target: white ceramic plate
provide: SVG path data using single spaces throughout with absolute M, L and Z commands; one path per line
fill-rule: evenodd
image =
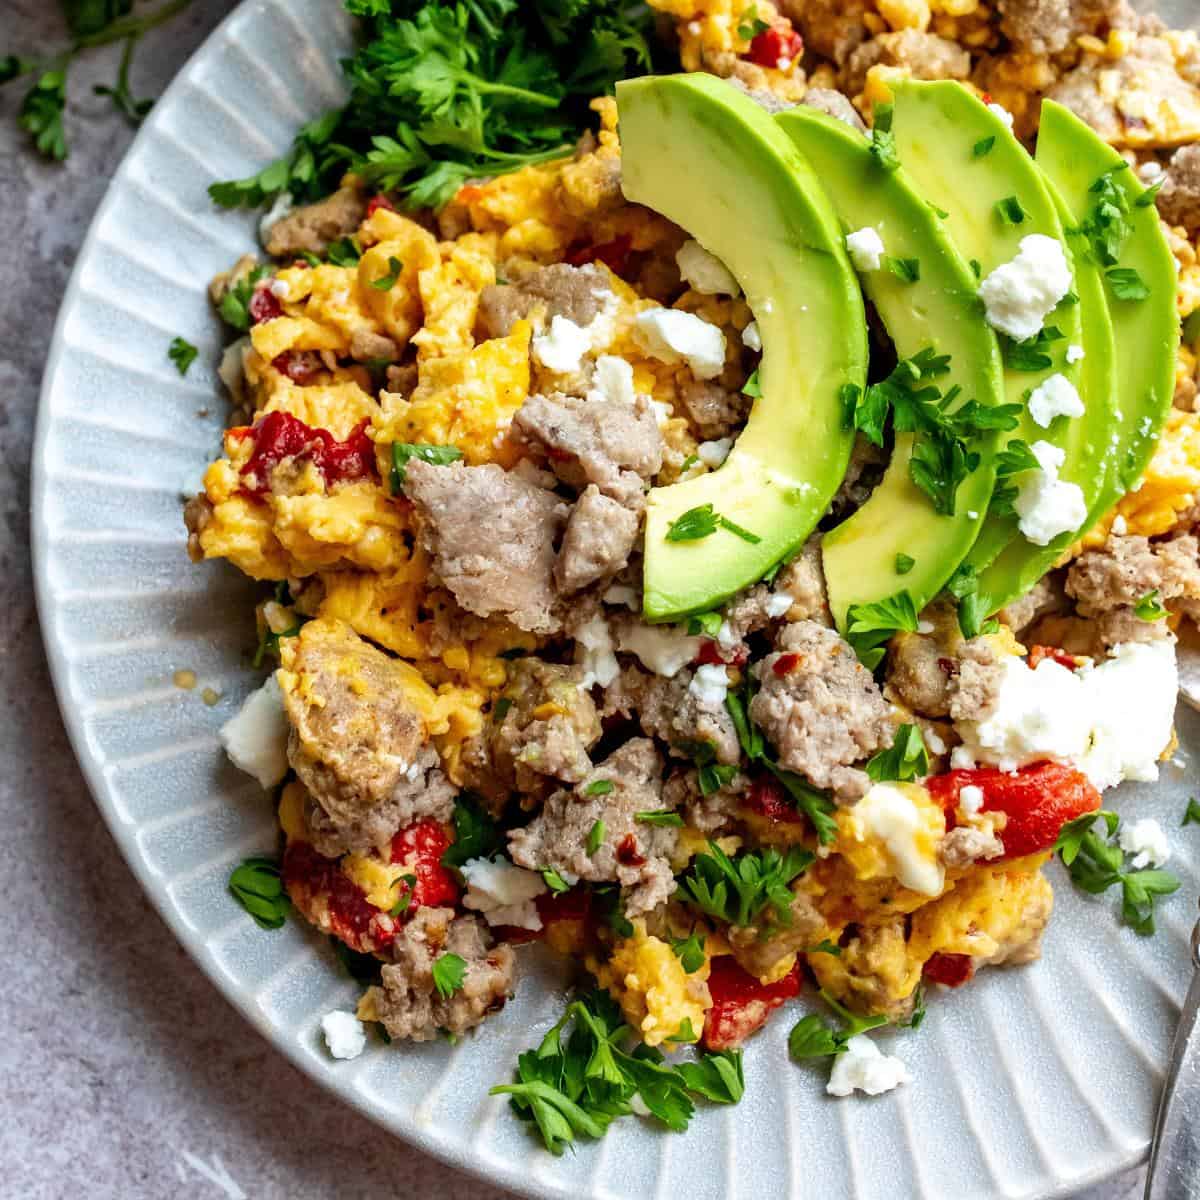
M 787 1061 L 787 1013 L 747 1048 L 747 1096 L 737 1108 L 701 1110 L 687 1135 L 668 1135 L 634 1119 L 618 1122 L 606 1139 L 554 1160 L 486 1089 L 509 1076 L 517 1053 L 535 1042 L 562 1009 L 561 979 L 532 952 L 515 1000 L 475 1038 L 408 1048 L 374 1045 L 356 1061 L 335 1063 L 319 1043 L 318 1018 L 356 996 L 325 943 L 295 920 L 276 933 L 260 932 L 225 891 L 228 872 L 244 855 L 275 845 L 275 824 L 267 797 L 224 761 L 214 734 L 258 680 L 246 665 L 251 589 L 223 564 L 189 565 L 185 554 L 180 492 L 218 451 L 224 409 L 214 372 L 222 336 L 205 297 L 206 280 L 253 246 L 253 220 L 214 211 L 204 191 L 211 179 L 245 176 L 284 149 L 298 124 L 339 100 L 338 57 L 350 40 L 336 0 L 247 0 L 211 37 L 161 100 L 116 176 L 82 251 L 60 316 L 44 383 L 34 462 L 33 538 L 42 624 L 64 718 L 100 809 L 138 879 L 184 945 L 246 1018 L 304 1070 L 388 1129 L 459 1166 L 520 1192 L 556 1197 L 860 1197 L 864 1199 L 1058 1196 L 1134 1163 L 1145 1151 L 1164 1060 L 1188 973 L 1185 942 L 1193 916 L 1200 828 L 1178 828 L 1188 788 L 1183 770 L 1168 766 L 1161 785 L 1127 789 L 1117 799 L 1121 809 L 1158 816 L 1170 832 L 1184 889 L 1162 907 L 1159 936 L 1143 941 L 1114 923 L 1111 898 L 1086 900 L 1054 869 L 1059 901 L 1042 964 L 988 973 L 962 993 L 935 998 L 923 1029 L 896 1040 L 916 1082 L 878 1100 L 827 1100 L 820 1074 Z M 176 333 L 200 345 L 201 357 L 182 381 L 165 356 Z M 1181 708 L 1182 745 L 1200 747 L 1200 717 Z M 196 671 L 200 686 L 184 692 L 171 683 L 180 668 Z M 222 695 L 213 708 L 199 698 L 205 686 Z

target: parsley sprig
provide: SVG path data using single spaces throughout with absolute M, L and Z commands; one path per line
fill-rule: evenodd
M 891 747 L 875 754 L 866 764 L 867 775 L 874 781 L 900 781 L 909 782 L 925 776 L 929 770 L 929 759 L 920 728 L 914 724 L 902 724 L 897 731 Z
M 759 544 L 762 538 L 714 510 L 711 502 L 688 510 L 672 521 L 664 538 L 669 542 L 680 542 L 701 540 L 710 536 L 720 528 L 751 544 Z
M 887 1024 L 884 1016 L 863 1017 L 851 1012 L 839 1003 L 823 988 L 819 994 L 827 1005 L 834 1010 L 841 1022 L 840 1028 L 829 1024 L 817 1013 L 804 1016 L 791 1030 L 788 1040 L 789 1054 L 795 1060 L 825 1057 L 845 1053 L 850 1038 Z
M 1080 817 L 1064 825 L 1054 846 L 1074 883 L 1089 894 L 1098 895 L 1119 884 L 1122 891 L 1121 921 L 1141 936 L 1150 936 L 1155 932 L 1154 913 L 1156 898 L 1174 893 L 1180 886 L 1180 881 L 1173 873 L 1157 868 L 1126 870 L 1126 855 L 1117 841 L 1120 819 L 1115 812 L 1100 810 Z M 1096 832 L 1097 822 L 1102 822 L 1102 832 Z
M 459 869 L 467 861 L 478 858 L 492 858 L 504 845 L 504 835 L 478 799 L 470 793 L 462 793 L 456 798 L 452 818 L 455 834 L 454 842 L 442 853 L 440 864 L 448 868 Z
M 881 601 L 851 605 L 847 613 L 846 637 L 861 662 L 870 670 L 874 670 L 885 657 L 887 644 L 896 632 L 917 632 L 918 617 L 913 600 L 907 591 L 900 591 Z
M 414 458 L 431 465 L 449 465 L 462 459 L 464 454 L 458 447 L 447 445 L 393 443 L 391 449 L 390 489 L 393 496 L 402 495 L 406 476 L 407 465 Z
M 590 121 L 589 100 L 612 89 L 615 81 L 650 70 L 653 15 L 645 6 L 630 6 L 618 0 L 461 0 L 457 2 L 399 3 L 394 0 L 344 0 L 349 12 L 363 19 L 360 49 L 342 65 L 352 93 L 347 104 L 305 125 L 286 154 L 249 178 L 213 184 L 209 192 L 218 205 L 258 207 L 285 191 L 302 203 L 333 191 L 343 173 L 351 168 L 368 186 L 397 195 L 409 208 L 440 207 L 468 180 L 500 174 L 566 154 Z
M 275 860 L 262 856 L 255 856 L 245 860 L 231 872 L 228 885 L 232 895 L 261 928 L 274 930 L 283 926 L 290 908 L 290 902 L 281 878 L 279 865 Z
M 491 1088 L 491 1094 L 507 1095 L 516 1114 L 535 1125 L 547 1150 L 558 1156 L 579 1137 L 600 1139 L 614 1119 L 633 1113 L 633 1099 L 638 1096 L 652 1116 L 677 1133 L 686 1130 L 695 1111 L 694 1095 L 719 1104 L 737 1104 L 745 1090 L 741 1051 L 702 1054 L 696 1062 L 670 1066 L 656 1049 L 641 1045 L 631 1051 L 626 1050 L 633 1036 L 612 998 L 597 990 L 571 1003 L 560 1021 L 545 1035 L 538 1047 L 519 1055 L 515 1082 Z
M 708 915 L 732 925 L 749 926 L 768 906 L 773 910 L 774 924 L 787 925 L 791 923 L 790 905 L 793 897 L 788 885 L 811 865 L 815 855 L 800 846 L 790 846 L 782 853 L 774 847 L 766 847 L 759 851 L 742 853 L 731 859 L 715 841 L 710 840 L 708 853 L 697 854 L 680 881 L 681 898 Z

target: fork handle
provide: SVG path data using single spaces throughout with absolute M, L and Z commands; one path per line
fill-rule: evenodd
M 1197 969 L 1184 1004 L 1173 1045 L 1170 1064 L 1163 1087 L 1151 1149 L 1144 1200 L 1200 1200 L 1200 1020 L 1200 926 L 1199 922 L 1192 933 L 1191 946 L 1193 962 Z

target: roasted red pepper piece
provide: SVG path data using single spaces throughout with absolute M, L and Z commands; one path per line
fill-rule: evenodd
M 789 802 L 782 787 L 774 777 L 762 773 L 751 780 L 747 792 L 745 807 L 773 822 L 799 824 L 804 820 L 794 804 Z
M 786 69 L 803 53 L 803 41 L 799 34 L 786 23 L 779 23 L 757 34 L 752 40 L 748 54 L 749 59 L 756 64 L 765 68 Z M 787 65 L 780 67 L 781 61 Z
M 384 193 L 376 193 L 368 202 L 366 210 L 366 216 L 369 217 L 375 213 L 378 209 L 384 209 L 393 212 L 397 211 L 395 205 L 389 197 Z
M 278 299 L 270 290 L 269 284 L 264 282 L 256 285 L 248 305 L 248 313 L 251 323 L 255 325 L 274 319 L 282 315 L 282 307 Z
M 937 952 L 924 965 L 922 974 L 925 980 L 954 988 L 961 986 L 973 978 L 975 971 L 974 961 L 969 955 Z
M 452 839 L 442 825 L 431 819 L 424 819 L 402 830 L 393 837 L 391 848 L 391 862 L 396 865 L 402 863 L 417 877 L 409 910 L 422 906 L 453 906 L 459 898 L 459 888 L 452 873 L 440 863 L 442 856 L 452 843 Z
M 1076 670 L 1079 665 L 1079 660 L 1075 657 L 1058 648 L 1041 645 L 1034 645 L 1030 649 L 1027 661 L 1029 667 L 1034 670 L 1043 660 L 1050 659 L 1072 671 Z
M 288 350 L 279 355 L 271 362 L 274 368 L 300 386 L 310 386 L 322 371 L 324 366 L 320 355 L 312 351 Z
M 311 920 L 357 952 L 370 953 L 386 947 L 393 939 L 400 922 L 370 904 L 361 888 L 342 872 L 338 860 L 321 855 L 307 842 L 289 841 L 284 854 L 281 875 L 289 895 L 296 907 Z
M 328 430 L 312 428 L 292 415 L 281 411 L 275 411 L 267 414 L 252 426 L 231 431 L 238 437 L 253 437 L 255 445 L 250 458 L 241 469 L 244 491 L 259 497 L 270 490 L 270 472 L 283 460 L 290 457 L 302 457 L 313 461 L 328 484 L 377 475 L 374 444 L 366 435 L 367 420 L 363 420 L 345 441 L 338 441 Z
M 572 266 L 581 266 L 596 261 L 604 263 L 615 275 L 623 277 L 627 270 L 632 247 L 632 237 L 626 234 L 622 234 L 608 242 L 597 244 L 585 244 L 570 248 L 565 257 L 565 261 Z
M 952 827 L 961 789 L 967 786 L 979 787 L 983 794 L 982 812 L 1004 812 L 1009 819 L 998 835 L 1006 850 L 1000 861 L 1051 850 L 1064 824 L 1101 807 L 1101 796 L 1082 772 L 1057 763 L 1045 762 L 1031 765 L 1010 773 L 991 768 L 955 771 L 929 779 L 925 784 L 943 808 Z
M 706 1014 L 703 1040 L 707 1050 L 718 1051 L 735 1047 L 764 1025 L 770 1013 L 786 1001 L 798 995 L 802 986 L 799 960 L 789 974 L 773 984 L 765 985 L 741 968 L 732 956 L 722 955 L 713 959 L 708 984 L 714 1005 Z

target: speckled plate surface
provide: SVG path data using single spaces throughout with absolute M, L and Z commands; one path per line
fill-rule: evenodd
M 246 664 L 251 589 L 230 567 L 187 563 L 180 494 L 218 451 L 224 406 L 214 374 L 222 336 L 206 300 L 205 281 L 254 246 L 254 220 L 213 210 L 204 190 L 211 179 L 244 176 L 284 149 L 298 124 L 339 100 L 338 59 L 351 34 L 335 0 L 248 0 L 217 30 L 160 101 L 112 184 L 76 266 L 47 366 L 33 467 L 33 539 L 44 636 L 66 724 L 101 811 L 146 892 L 193 956 L 246 1018 L 305 1071 L 388 1129 L 430 1152 L 521 1193 L 560 1197 L 860 1197 L 864 1199 L 1062 1196 L 1135 1162 L 1145 1151 L 1163 1065 L 1187 976 L 1186 940 L 1194 910 L 1200 830 L 1178 828 L 1188 790 L 1188 765 L 1166 766 L 1160 785 L 1125 788 L 1114 800 L 1123 811 L 1158 816 L 1171 834 L 1183 890 L 1162 906 L 1159 936 L 1143 941 L 1114 923 L 1111 899 L 1088 900 L 1052 868 L 1059 903 L 1041 964 L 987 972 L 964 993 L 935 997 L 923 1029 L 896 1040 L 916 1082 L 875 1100 L 827 1100 L 820 1073 L 788 1063 L 786 1013 L 746 1050 L 746 1098 L 737 1108 L 701 1110 L 687 1135 L 664 1134 L 637 1120 L 620 1121 L 605 1140 L 554 1160 L 486 1089 L 509 1074 L 518 1052 L 534 1043 L 562 1009 L 561 978 L 532 952 L 515 1000 L 474 1039 L 409 1048 L 370 1047 L 357 1061 L 334 1063 L 320 1044 L 318 1021 L 331 1007 L 351 1007 L 356 988 L 337 968 L 326 942 L 293 921 L 276 933 L 260 932 L 225 891 L 228 872 L 244 855 L 274 846 L 277 832 L 268 798 L 222 759 L 215 732 L 260 679 Z M 167 361 L 167 344 L 178 333 L 199 345 L 202 355 L 184 380 Z M 1200 717 L 1180 709 L 1182 755 L 1200 746 Z M 182 691 L 171 680 L 183 668 L 199 676 L 196 690 Z M 206 686 L 221 694 L 212 708 L 200 700 Z

